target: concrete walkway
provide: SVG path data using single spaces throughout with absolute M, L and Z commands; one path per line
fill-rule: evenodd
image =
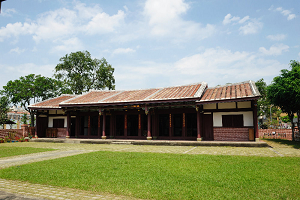
M 101 139 L 75 139 L 71 138 L 67 139 L 63 138 L 39 138 L 37 139 L 33 139 L 29 141 L 34 142 L 41 142 L 62 143 L 72 143 L 93 144 L 122 144 L 143 145 L 148 145 L 169 146 L 221 146 L 242 147 L 268 147 L 268 144 L 262 141 L 257 142 L 251 141 L 196 141 L 174 140 L 136 140 L 108 139 L 105 140 Z

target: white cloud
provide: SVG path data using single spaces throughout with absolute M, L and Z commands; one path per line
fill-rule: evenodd
M 254 34 L 261 30 L 263 26 L 263 23 L 258 21 L 258 20 L 253 19 L 255 20 L 253 20 L 249 22 L 245 25 L 240 27 L 239 29 L 240 33 L 246 35 L 250 34 Z
M 57 43 L 61 43 L 61 45 L 58 45 L 54 47 L 51 51 L 52 53 L 57 52 L 61 53 L 62 52 L 69 53 L 67 52 L 72 52 L 81 51 L 83 49 L 83 45 L 79 39 L 75 37 L 65 40 L 61 40 L 55 42 Z
M 12 49 L 8 52 L 13 53 L 14 52 L 18 54 L 22 53 L 26 50 L 25 49 L 21 49 L 18 47 L 13 49 Z
M 155 36 L 162 36 L 160 37 L 166 36 L 179 39 L 179 40 L 190 39 L 203 39 L 208 37 L 212 35 L 215 31 L 215 26 L 208 24 L 204 27 L 199 23 L 195 23 L 197 22 L 183 20 L 181 16 L 187 12 L 190 7 L 188 3 L 183 0 L 163 0 L 165 1 L 157 0 L 147 0 L 145 4 L 143 13 L 150 27 L 150 33 Z
M 115 49 L 113 52 L 113 54 L 122 54 L 133 53 L 136 51 L 134 49 L 128 48 L 117 48 L 119 49 Z
M 275 44 L 277 45 L 272 45 L 268 51 L 266 48 L 262 47 L 259 48 L 259 50 L 262 54 L 267 55 L 280 55 L 284 52 L 288 51 L 289 50 L 289 46 L 282 44 Z
M 263 77 L 267 82 L 271 82 L 274 76 L 277 76 L 280 70 L 286 67 L 286 64 L 282 64 L 276 60 L 266 59 L 262 57 L 256 52 L 236 51 L 234 52 L 228 49 L 218 48 L 211 48 L 205 50 L 201 53 L 185 57 L 170 63 L 161 63 L 152 61 L 146 62 L 133 63 L 129 66 L 115 67 L 121 70 L 117 70 L 115 75 L 117 82 L 118 89 L 128 88 L 137 89 L 137 85 L 142 88 L 147 88 L 147 85 L 151 83 L 152 87 L 161 87 L 166 86 L 187 84 L 204 81 L 208 83 L 209 87 L 230 82 L 233 83 L 248 80 L 257 80 Z M 134 82 L 128 81 L 128 77 L 132 77 L 134 73 Z
M 38 19 L 29 23 L 25 22 L 25 23 L 18 22 L 13 24 L 7 24 L 6 27 L 1 27 L 0 32 L 0 42 L 2 42 L 5 38 L 9 38 L 13 36 L 17 37 L 21 35 L 32 35 L 33 39 L 37 42 L 44 40 L 49 40 L 66 39 L 80 33 L 97 34 L 109 33 L 115 31 L 116 27 L 118 27 L 126 15 L 123 11 L 119 10 L 117 14 L 111 16 L 104 12 L 103 13 L 99 7 L 100 6 L 88 7 L 84 4 L 79 2 L 75 2 L 73 9 L 69 9 L 63 8 L 43 13 L 38 16 Z
M 15 9 L 11 8 L 13 9 L 6 9 L 1 11 L 1 16 L 8 17 L 12 17 L 13 12 L 14 13 L 17 13 Z
M 279 34 L 275 35 L 269 35 L 268 34 L 267 39 L 275 41 L 281 41 L 285 39 L 286 37 L 286 35 L 284 34 Z
M 245 22 L 251 18 L 248 16 L 246 16 L 240 20 L 239 21 L 240 25 L 241 24 Z
M 241 20 L 240 19 L 240 17 L 234 17 L 236 16 L 232 17 L 232 15 L 230 13 L 228 14 L 224 17 L 223 24 L 224 25 L 230 24 L 232 22 Z
M 125 14 L 123 11 L 119 10 L 117 14 L 112 16 L 107 15 L 109 14 L 103 13 L 99 13 L 95 16 L 92 19 L 84 28 L 85 28 L 87 33 L 90 34 L 101 34 L 106 33 L 113 32 L 117 26 L 119 26 L 122 21 L 124 20 Z
M 279 12 L 284 16 L 287 16 L 287 20 L 292 20 L 292 19 L 296 18 L 296 15 L 291 12 L 291 10 L 285 10 L 281 7 L 279 7 L 275 9 L 274 10 L 273 5 L 270 9 L 269 7 L 269 10 L 273 10 Z

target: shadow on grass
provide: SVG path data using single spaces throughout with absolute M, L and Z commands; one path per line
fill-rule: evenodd
M 269 141 L 276 142 L 276 143 L 288 145 L 293 147 L 297 149 L 300 149 L 300 142 L 296 141 L 292 141 L 281 139 L 265 139 L 263 140 Z

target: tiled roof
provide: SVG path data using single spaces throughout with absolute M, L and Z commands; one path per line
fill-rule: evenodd
M 99 104 L 103 103 L 107 104 L 114 103 L 118 103 L 151 101 L 170 100 L 183 99 L 196 98 L 200 98 L 204 90 L 207 86 L 206 82 L 199 83 L 190 85 L 173 87 L 162 88 L 148 89 L 139 90 L 117 91 L 91 91 L 78 97 L 65 101 L 60 103 L 60 106 L 66 105 L 79 104 Z
M 33 104 L 29 106 L 30 109 L 39 108 L 60 108 L 59 105 L 62 102 L 75 97 L 75 95 L 69 95 L 63 94 L 65 95 L 62 95 L 58 97 L 50 99 L 40 102 Z
M 210 101 L 225 100 L 235 99 L 251 97 L 256 97 L 260 96 L 260 95 L 253 81 L 246 81 L 244 82 L 232 84 L 228 84 L 223 86 L 219 86 L 207 89 L 201 99 L 200 102 Z
M 259 97 L 260 95 L 253 81 L 240 82 L 242 83 L 228 84 L 223 86 L 219 86 L 211 88 L 207 88 L 207 83 L 204 82 L 200 83 L 182 86 L 171 87 L 150 89 L 120 91 L 108 90 L 110 91 L 100 91 L 94 90 L 84 94 L 75 96 L 76 95 L 64 95 L 28 106 L 32 109 L 41 108 L 60 108 L 65 106 L 80 105 L 80 106 L 97 105 L 105 104 L 106 105 L 120 103 L 145 102 L 175 101 L 180 100 L 188 101 L 191 100 L 201 103 L 223 100 L 231 100 L 255 97 Z
M 101 102 L 106 99 L 109 98 L 114 95 L 120 93 L 117 91 L 111 91 L 113 90 L 105 91 L 98 91 L 94 90 L 96 91 L 91 91 L 87 93 L 81 95 L 75 98 L 70 99 L 63 102 L 61 103 L 64 104 L 79 104 L 92 103 L 96 103 Z

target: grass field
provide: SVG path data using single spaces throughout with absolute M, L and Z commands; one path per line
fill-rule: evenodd
M 34 163 L 0 170 L 0 178 L 28 181 L 32 183 L 46 184 L 65 187 L 130 196 L 139 198 L 156 199 L 299 199 L 300 195 L 299 184 L 300 186 L 300 174 L 299 170 L 300 162 L 300 157 L 269 157 L 247 156 L 197 155 L 155 153 L 121 152 L 100 151 L 96 152 Z
M 8 157 L 13 156 L 22 155 L 34 153 L 44 152 L 47 151 L 51 151 L 55 149 L 40 148 L 24 147 L 18 147 L 10 146 L 12 147 L 2 146 L 0 144 L 0 158 L 4 157 Z

